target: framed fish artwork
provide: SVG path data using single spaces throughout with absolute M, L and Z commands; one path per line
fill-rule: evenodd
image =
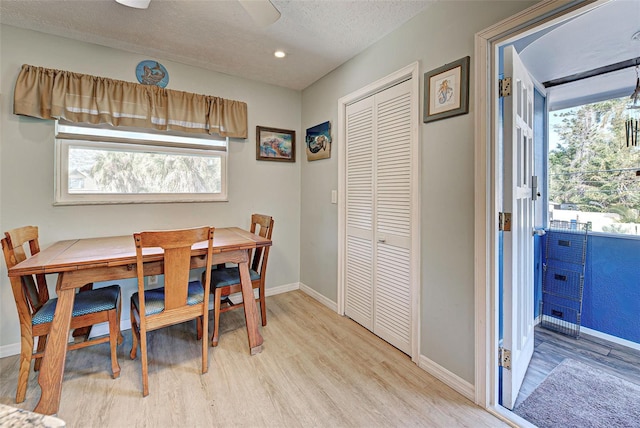
M 157 61 L 149 60 L 144 60 L 139 63 L 136 68 L 136 76 L 139 83 L 146 85 L 155 85 L 165 89 L 169 81 L 169 74 L 165 67 Z

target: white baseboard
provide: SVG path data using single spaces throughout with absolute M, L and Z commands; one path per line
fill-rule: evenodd
M 610 342 L 625 346 L 636 350 L 640 350 L 640 343 L 633 342 L 625 339 L 614 336 L 594 330 L 585 327 L 581 327 L 580 330 L 581 334 L 585 333 L 584 334 L 609 341 Z
M 439 365 L 423 355 L 420 355 L 418 366 L 459 393 L 473 402 L 475 399 L 475 389 L 473 385 Z
M 108 335 L 109 331 L 108 323 L 106 321 L 105 323 L 95 324 L 91 329 L 90 338 Z M 127 319 L 121 319 L 120 326 L 121 331 L 125 331 L 131 329 L 131 321 L 128 317 Z
M 274 287 L 267 287 L 265 290 L 265 294 L 267 297 L 292 291 L 299 289 L 299 283 L 294 283 L 286 284 Z M 240 293 L 236 293 L 229 296 L 230 300 L 235 304 L 242 302 L 242 298 Z M 258 295 L 258 290 L 254 288 L 254 295 L 257 299 Z M 210 309 L 213 310 L 213 303 L 211 303 Z
M 0 358 L 12 356 L 20 354 L 20 342 L 2 346 L 0 346 Z M 108 322 L 97 324 L 92 327 L 90 337 L 91 338 L 108 335 L 109 333 Z M 131 324 L 130 319 L 121 319 L 121 331 L 129 330 L 131 328 Z M 71 334 L 69 340 L 69 342 L 73 341 Z
M 611 335 L 595 330 L 582 326 L 578 326 L 575 324 L 566 324 L 573 330 L 579 330 L 581 335 L 583 334 L 595 337 L 601 339 L 633 349 L 640 350 L 640 343 L 635 342 Z M 541 316 L 536 318 L 535 326 L 541 322 Z M 554 318 L 549 317 L 550 321 L 554 323 Z
M 294 283 L 286 284 L 274 287 L 270 287 L 266 288 L 265 292 L 266 296 L 271 296 L 288 292 L 300 289 L 300 283 L 296 282 Z
M 14 343 L 12 344 L 11 344 L 0 346 L 0 358 L 2 358 L 20 354 L 20 343 Z
M 303 283 L 299 283 L 299 289 L 303 292 L 319 302 L 329 308 L 335 312 L 337 312 L 337 303 L 329 299 Z

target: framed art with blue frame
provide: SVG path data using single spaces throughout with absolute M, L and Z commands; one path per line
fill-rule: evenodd
M 423 122 L 430 122 L 451 117 L 468 113 L 469 109 L 469 79 L 470 57 L 468 56 L 425 73 L 424 76 L 424 101 Z

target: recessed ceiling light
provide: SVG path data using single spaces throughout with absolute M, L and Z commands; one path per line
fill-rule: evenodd
M 274 52 L 274 56 L 278 58 L 284 58 L 286 55 L 287 54 L 283 51 L 279 50 Z

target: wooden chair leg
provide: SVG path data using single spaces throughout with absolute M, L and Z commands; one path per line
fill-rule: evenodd
M 19 368 L 18 381 L 16 393 L 16 403 L 20 403 L 24 402 L 26 395 L 29 374 L 33 349 L 33 337 L 29 334 L 24 334 L 21 338 L 21 350 Z
M 140 345 L 142 368 L 143 394 L 144 397 L 148 396 L 149 392 L 148 379 L 148 372 L 147 349 L 147 336 L 146 332 L 141 329 L 140 334 Z
M 197 340 L 201 340 L 203 335 L 203 317 L 197 317 L 196 320 Z
M 37 351 L 39 353 L 44 352 L 46 345 L 48 335 L 38 336 Z M 34 367 L 34 371 L 38 372 L 40 369 L 41 364 L 42 360 L 42 357 L 39 357 L 35 359 Z
M 220 308 L 222 296 L 221 294 L 222 292 L 221 288 L 216 288 L 214 296 L 214 332 L 211 341 L 211 346 L 217 346 L 219 339 L 219 326 Z
M 259 295 L 261 314 L 262 322 L 262 326 L 266 326 L 267 325 L 266 304 L 265 291 L 265 287 L 263 283 L 261 283 L 259 287 Z
M 118 341 L 120 334 L 117 318 L 118 318 L 117 309 L 115 309 L 108 312 L 109 334 L 109 339 L 111 355 L 112 375 L 114 379 L 118 378 L 120 373 L 120 367 L 117 358 L 117 349 Z
M 124 339 L 121 329 L 121 306 L 122 300 L 121 291 L 119 294 L 117 306 L 117 312 L 116 317 L 117 323 L 118 339 L 117 344 L 120 345 L 123 343 Z
M 204 374 L 208 372 L 208 349 L 209 345 L 206 340 L 207 339 L 202 339 L 202 373 Z M 207 311 L 207 316 L 198 317 L 202 319 L 202 326 L 203 330 L 207 333 L 204 337 L 208 336 L 208 313 Z M 208 299 L 205 299 L 205 302 L 202 304 L 208 306 Z
M 130 359 L 134 359 L 136 358 L 139 339 L 139 328 L 137 322 L 135 318 L 134 309 L 132 303 L 131 312 L 131 321 L 132 343 L 132 347 L 130 353 Z

